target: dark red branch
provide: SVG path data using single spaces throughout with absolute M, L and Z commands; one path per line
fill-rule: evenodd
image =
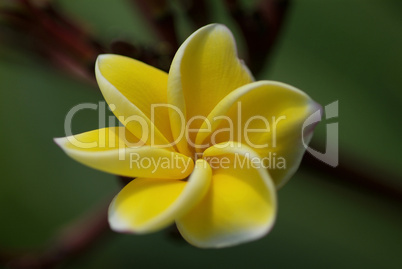
M 248 58 L 246 61 L 253 74 L 258 74 L 264 66 L 267 61 L 269 54 L 272 53 L 272 49 L 277 40 L 278 35 L 282 27 L 289 4 L 289 0 L 261 0 L 257 6 L 252 10 L 248 12 L 242 8 L 238 0 L 225 0 L 226 5 L 231 15 L 238 24 L 241 30 L 247 45 Z
M 124 55 L 138 60 L 158 68 L 167 72 L 169 69 L 171 61 L 173 56 L 171 55 L 170 51 L 163 50 L 160 46 L 146 46 L 138 44 L 134 45 L 125 41 L 121 40 L 116 40 L 111 43 L 110 47 L 110 51 L 115 54 Z
M 140 8 L 141 12 L 148 23 L 150 25 L 161 41 L 168 43 L 171 54 L 174 54 L 177 49 L 179 45 L 175 27 L 174 22 L 174 15 L 172 10 L 170 7 L 169 1 L 165 0 L 131 0 L 136 6 Z
M 0 14 L 4 21 L 4 25 L 8 25 L 13 31 L 13 35 L 18 38 L 15 43 L 23 44 L 24 47 L 34 50 L 54 64 L 78 77 L 83 78 L 88 81 L 94 82 L 93 69 L 96 57 L 105 50 L 101 46 L 93 37 L 74 22 L 60 13 L 50 2 L 40 6 L 34 4 L 28 0 L 19 0 L 15 2 L 20 4 L 9 8 L 4 8 L 0 10 Z M 10 41 L 14 37 L 11 36 Z
M 182 0 L 180 2 L 183 8 L 184 8 L 188 18 L 194 23 L 194 25 L 197 29 L 210 23 L 209 12 L 207 5 L 205 0 Z
M 47 6 L 39 8 L 33 4 L 28 0 L 19 0 L 35 22 L 39 24 L 39 28 L 43 30 L 46 34 L 52 36 L 53 40 L 57 41 L 57 45 L 61 46 L 66 50 L 71 51 L 73 54 L 78 55 L 85 61 L 93 60 L 99 53 L 100 46 L 96 49 L 93 44 L 96 43 L 90 36 L 81 29 L 73 24 L 73 22 L 66 22 L 66 18 L 60 15 L 56 10 L 56 9 L 49 4 Z
M 107 206 L 103 205 L 94 211 L 90 211 L 66 228 L 62 230 L 56 235 L 45 249 L 44 251 L 37 251 L 24 253 L 16 255 L 16 256 L 11 254 L 4 255 L 2 263 L 11 269 L 37 269 L 52 268 L 62 262 L 79 256 L 102 239 L 104 239 L 106 234 L 110 231 L 107 219 L 107 211 L 109 202 L 108 200 Z
M 305 154 L 300 168 L 300 172 L 304 172 L 318 176 L 322 180 L 328 181 L 350 187 L 358 191 L 365 192 L 384 200 L 388 200 L 394 202 L 402 203 L 402 185 L 395 182 L 402 182 L 402 178 L 388 171 L 384 171 L 369 164 L 360 162 L 358 158 L 351 158 L 349 153 L 348 155 L 341 151 L 340 156 L 341 161 L 338 167 L 334 168 L 320 161 L 308 153 Z M 364 169 L 359 170 L 358 167 L 364 167 Z

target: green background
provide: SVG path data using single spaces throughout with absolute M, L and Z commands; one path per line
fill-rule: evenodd
M 256 78 L 284 81 L 303 90 L 323 106 L 339 99 L 339 121 L 340 138 L 341 164 L 351 159 L 360 161 L 348 164 L 364 171 L 370 167 L 402 176 L 401 110 L 402 98 L 402 2 L 397 0 L 294 0 L 281 36 L 265 69 Z M 279 193 L 279 213 L 276 225 L 269 235 L 258 241 L 223 250 L 201 250 L 167 236 L 166 231 L 142 236 L 110 234 L 79 258 L 63 264 L 59 268 L 209 268 L 402 268 L 402 205 L 356 188 L 352 188 L 325 177 L 299 172 Z M 69 109 L 82 102 L 98 103 L 104 99 L 96 89 L 57 70 L 33 54 L 0 45 L 0 164 L 1 169 L 0 192 L 0 249 L 18 250 L 33 248 L 45 244 L 60 228 L 98 205 L 108 203 L 121 187 L 113 176 L 84 167 L 67 157 L 52 141 L 53 137 L 64 136 L 64 119 Z M 155 41 L 140 13 L 135 11 L 126 1 L 85 0 L 77 1 L 57 1 L 61 8 L 80 21 L 106 43 L 118 38 L 150 44 Z M 73 133 L 95 129 L 98 125 L 97 112 L 88 110 L 78 113 L 73 121 Z M 244 43 L 235 24 L 224 11 L 220 1 L 209 1 L 214 13 L 214 21 L 228 24 L 235 33 L 241 48 Z M 182 15 L 178 21 L 182 39 L 193 30 Z M 320 142 L 325 136 L 325 120 L 317 129 L 315 140 Z M 402 181 L 377 174 L 382 181 L 401 186 Z M 370 164 L 359 168 L 360 162 Z

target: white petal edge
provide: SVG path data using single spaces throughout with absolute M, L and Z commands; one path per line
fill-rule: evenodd
M 210 113 L 207 118 L 207 119 L 202 125 L 200 129 L 207 129 L 208 126 L 206 122 L 211 122 L 211 133 L 213 133 L 216 129 L 219 124 L 220 120 L 214 120 L 214 116 L 225 115 L 228 111 L 238 99 L 250 92 L 262 86 L 278 86 L 304 96 L 309 100 L 309 113 L 315 112 L 319 106 L 316 102 L 311 99 L 306 93 L 297 88 L 285 83 L 274 81 L 263 80 L 261 81 L 253 82 L 249 84 L 243 86 L 237 89 L 230 93 L 216 105 L 214 109 Z M 210 134 L 203 132 L 198 132 L 196 139 L 196 144 L 202 144 L 203 140 Z
M 73 139 L 74 135 L 65 137 L 54 138 L 55 143 L 71 158 L 89 167 L 108 173 L 129 177 L 165 178 L 172 179 L 182 179 L 187 177 L 193 169 L 193 161 L 188 157 L 180 153 L 169 151 L 165 149 L 154 148 L 146 145 L 140 147 L 124 148 L 124 154 L 121 153 L 120 149 L 114 149 L 102 151 L 81 151 L 66 147 L 66 143 L 69 143 L 70 139 Z M 183 159 L 183 164 L 188 165 L 187 169 L 184 170 L 185 167 L 178 167 L 177 171 L 173 171 L 157 169 L 152 174 L 143 169 L 134 169 L 127 167 L 127 163 L 122 161 L 116 162 L 120 165 L 119 170 L 121 172 L 113 171 L 109 171 L 99 166 L 99 163 L 108 163 L 112 160 L 121 160 L 118 158 L 124 158 L 124 160 L 130 160 L 132 154 L 137 154 L 142 158 L 147 158 L 151 159 L 153 157 L 151 152 L 158 151 L 162 156 L 157 158 L 169 158 L 173 160 L 179 158 Z
M 175 219 L 180 217 L 185 214 L 202 199 L 207 192 L 211 183 L 212 169 L 206 161 L 200 159 L 196 161 L 193 173 L 189 176 L 188 181 L 183 191 L 174 203 L 165 211 L 163 213 L 152 219 L 144 225 L 140 227 L 131 227 L 129 223 L 127 223 L 116 213 L 115 204 L 116 196 L 109 207 L 109 222 L 111 229 L 117 232 L 133 233 L 142 234 L 154 232 L 164 228 L 173 223 Z
M 124 126 L 124 122 L 121 120 L 126 120 L 131 116 L 136 115 L 145 120 L 148 130 L 154 130 L 155 138 L 156 145 L 152 146 L 159 146 L 173 151 L 174 150 L 171 144 L 162 133 L 154 124 L 137 106 L 132 103 L 113 85 L 103 76 L 99 68 L 99 62 L 103 59 L 110 57 L 113 57 L 113 54 L 103 54 L 98 56 L 95 65 L 95 73 L 98 84 L 101 91 L 106 101 L 109 105 L 113 104 L 116 108 L 112 111 L 124 116 L 127 119 L 123 119 L 117 118 Z M 125 127 L 139 139 L 143 137 L 137 133 L 137 128 L 130 126 Z M 132 111 L 131 115 L 122 115 L 125 113 L 117 113 L 122 110 L 121 107 L 128 107 Z M 118 101 L 118 103 L 109 103 L 113 99 Z M 141 131 L 144 132 L 144 130 Z
M 220 27 L 224 31 L 228 33 L 232 40 L 233 45 L 236 53 L 238 52 L 237 47 L 236 41 L 232 33 L 228 27 L 222 24 L 213 23 L 202 27 L 189 36 L 182 44 L 179 48 L 174 57 L 170 67 L 169 74 L 173 73 L 177 75 L 173 78 L 170 74 L 168 80 L 168 90 L 167 99 L 169 104 L 172 104 L 179 108 L 183 114 L 184 118 L 186 118 L 186 105 L 183 90 L 181 86 L 181 83 L 177 83 L 178 80 L 181 81 L 181 61 L 183 57 L 187 47 L 194 38 L 195 36 L 199 35 L 203 32 L 213 31 L 211 30 L 216 27 Z M 176 126 L 181 126 L 181 120 L 173 110 L 169 110 L 169 115 L 171 123 L 171 127 L 174 140 L 181 136 L 182 129 Z M 179 151 L 186 155 L 192 154 L 188 147 L 187 143 L 179 142 L 177 145 Z M 235 55 L 244 69 L 248 74 L 253 81 L 255 80 L 251 72 L 243 60 L 239 59 L 238 54 Z M 180 87 L 174 87 L 171 85 L 180 85 Z
M 271 194 L 273 204 L 272 205 L 274 212 L 264 227 L 251 231 L 247 231 L 235 234 L 225 238 L 216 238 L 209 241 L 205 241 L 201 242 L 191 236 L 180 223 L 180 221 L 176 221 L 177 227 L 184 239 L 193 245 L 200 248 L 220 248 L 229 247 L 253 241 L 262 238 L 270 232 L 275 224 L 277 212 L 277 200 L 276 189 L 274 184 L 266 169 L 261 168 L 257 169 L 260 175 Z M 249 156 L 252 158 L 260 158 L 251 148 L 236 142 L 232 142 L 233 147 L 224 147 L 229 150 L 222 152 L 222 148 L 219 148 L 220 145 L 227 145 L 227 143 L 218 144 L 209 148 L 204 152 L 204 156 L 217 156 L 229 153 L 238 154 L 245 156 Z

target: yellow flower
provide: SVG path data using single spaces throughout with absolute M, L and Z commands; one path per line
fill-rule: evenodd
M 96 75 L 99 86 L 112 111 L 124 126 L 105 128 L 55 140 L 70 157 L 90 167 L 114 174 L 135 178 L 114 198 L 109 210 L 109 221 L 112 229 L 119 232 L 147 233 L 159 230 L 175 222 L 182 236 L 193 245 L 206 248 L 231 246 L 260 238 L 269 232 L 274 223 L 277 210 L 276 189 L 284 184 L 297 169 L 305 149 L 302 143 L 302 123 L 318 106 L 304 93 L 289 85 L 272 81 L 255 81 L 244 63 L 238 59 L 235 41 L 230 31 L 224 25 L 212 24 L 199 29 L 184 42 L 174 57 L 169 74 L 130 58 L 108 54 L 99 56 L 96 65 Z M 307 142 L 313 134 L 310 130 L 304 138 Z

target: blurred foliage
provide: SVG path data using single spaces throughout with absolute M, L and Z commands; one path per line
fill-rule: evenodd
M 402 147 L 401 139 L 402 65 L 402 3 L 397 0 L 294 0 L 286 23 L 271 60 L 257 78 L 283 81 L 302 89 L 324 106 L 339 99 L 340 109 L 339 123 L 341 150 L 376 167 L 402 175 L 401 157 Z M 298 173 L 279 193 L 279 216 L 273 231 L 266 237 L 256 242 L 222 250 L 200 250 L 168 237 L 165 232 L 140 236 L 113 234 L 79 258 L 64 264 L 59 268 L 158 268 L 162 267 L 181 268 L 366 268 L 402 268 L 402 223 L 401 206 L 356 189 L 352 189 L 312 175 Z M 53 143 L 52 138 L 64 135 L 64 117 L 73 106 L 85 102 L 97 103 L 104 99 L 95 87 L 77 80 L 48 65 L 39 57 L 22 50 L 0 44 L 0 89 L 1 107 L 0 158 L 2 175 L 0 183 L 0 212 L 1 216 L 0 249 L 23 249 L 41 246 L 60 228 L 98 204 L 110 200 L 120 187 L 114 176 L 102 173 L 83 166 L 70 159 Z M 138 11 L 127 1 L 83 0 L 77 1 L 63 0 L 55 2 L 107 44 L 116 39 L 152 44 L 156 39 Z M 73 131 L 77 133 L 97 128 L 97 111 L 85 110 L 76 115 L 73 121 Z M 213 21 L 226 23 L 231 27 L 240 43 L 244 44 L 237 27 L 218 1 L 212 1 Z M 179 25 L 182 40 L 193 29 L 187 22 L 183 13 Z M 322 140 L 325 136 L 325 123 L 319 125 L 315 139 Z M 392 182 L 401 185 L 402 181 Z

